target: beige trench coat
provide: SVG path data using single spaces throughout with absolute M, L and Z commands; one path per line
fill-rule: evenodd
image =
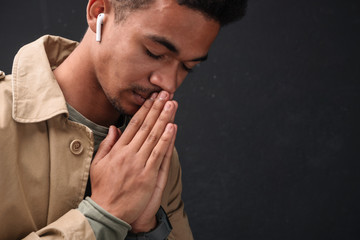
M 87 220 L 76 208 L 83 199 L 93 152 L 93 136 L 91 130 L 80 124 L 69 121 L 65 100 L 62 93 L 52 72 L 76 47 L 77 43 L 59 37 L 45 36 L 22 48 L 15 57 L 12 74 L 0 79 L 0 232 L 0 239 L 96 239 Z M 162 204 L 174 228 L 168 239 L 193 239 L 181 198 L 181 170 L 176 151 L 174 150 L 168 182 L 163 195 Z

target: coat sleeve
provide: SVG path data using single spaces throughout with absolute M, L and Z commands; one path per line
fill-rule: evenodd
M 123 240 L 132 226 L 108 213 L 88 197 L 81 202 L 78 209 L 80 213 L 76 210 L 72 210 L 55 222 L 34 233 L 31 233 L 26 239 L 99 239 L 114 239 Z M 86 219 L 84 221 L 84 215 Z
M 162 205 L 167 213 L 169 219 L 173 229 L 168 238 L 170 240 L 192 240 L 193 236 L 189 225 L 188 218 L 184 209 L 184 204 L 181 197 L 182 189 L 181 172 L 181 168 L 178 156 L 176 149 L 174 149 L 173 157 L 172 158 L 168 180 L 168 182 L 164 192 L 164 195 Z
M 80 211 L 76 210 L 71 210 L 56 221 L 45 227 L 36 232 L 33 232 L 23 239 L 26 240 L 35 240 L 39 239 L 46 240 L 71 239 L 83 239 L 96 240 L 94 233 L 88 221 L 84 215 Z

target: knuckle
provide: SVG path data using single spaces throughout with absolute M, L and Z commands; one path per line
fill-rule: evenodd
M 151 157 L 155 159 L 158 159 L 161 155 L 160 151 L 156 149 L 153 149 L 152 154 L 151 152 Z
M 123 160 L 122 156 L 117 154 L 113 152 L 110 152 L 109 154 L 109 158 L 111 162 L 119 162 L 123 161 Z
M 161 111 L 163 108 L 163 103 L 158 101 L 153 104 L 153 109 L 159 111 Z
M 98 149 L 102 148 L 100 149 L 105 148 L 106 148 L 108 144 L 107 143 L 106 139 L 104 139 L 100 144 Z
M 141 120 L 138 118 L 134 116 L 130 121 L 128 125 L 130 125 L 135 127 L 139 127 L 141 123 Z
M 147 175 L 144 174 L 144 171 L 140 172 L 137 173 L 136 181 L 138 186 L 141 186 L 147 183 Z
M 100 144 L 98 148 L 98 152 L 97 150 L 98 153 L 99 151 L 100 150 L 107 152 L 110 152 L 111 148 L 112 150 L 112 145 L 108 142 L 109 141 L 103 140 Z
M 147 141 L 150 143 L 156 143 L 157 142 L 159 137 L 158 138 L 157 134 L 153 133 L 150 133 L 147 138 Z
M 147 183 L 148 181 L 147 180 L 148 176 L 144 174 L 144 172 L 143 172 L 139 174 L 138 173 L 138 178 L 137 178 L 140 183 L 143 184 Z
M 168 122 L 170 117 L 169 116 L 168 114 L 164 113 L 160 115 L 158 119 L 160 120 L 158 121 L 164 122 Z
M 171 140 L 171 135 L 167 134 L 164 133 L 161 137 L 161 141 L 166 142 L 170 142 Z
M 153 187 L 148 178 L 142 177 L 140 180 L 139 178 L 140 184 L 144 189 L 148 189 L 147 190 L 152 188 Z
M 153 104 L 153 101 L 149 99 L 147 99 L 142 106 L 142 107 L 146 109 L 150 109 Z
M 151 130 L 151 126 L 149 124 L 145 123 L 144 122 L 140 128 L 141 131 L 147 132 Z

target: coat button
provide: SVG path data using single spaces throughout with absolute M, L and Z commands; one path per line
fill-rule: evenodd
M 0 80 L 4 79 L 5 77 L 5 73 L 4 72 L 0 70 Z
M 73 140 L 70 145 L 70 149 L 72 153 L 76 155 L 80 155 L 83 151 L 83 146 L 81 142 L 82 141 L 75 139 L 77 140 Z

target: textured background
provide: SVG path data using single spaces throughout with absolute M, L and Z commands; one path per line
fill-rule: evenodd
M 210 53 L 210 58 L 191 74 L 180 89 L 176 97 L 180 103 L 177 119 L 179 126 L 177 145 L 183 168 L 184 199 L 195 239 L 360 239 L 359 221 L 360 185 L 359 103 L 360 77 L 360 2 L 353 0 L 342 1 L 328 0 L 306 1 L 282 0 L 273 1 L 259 0 L 249 0 L 248 14 L 242 21 L 225 27 L 217 39 Z M 53 34 L 80 40 L 86 29 L 85 14 L 86 1 L 70 1 L 23 0 L 2 2 L 1 6 L 0 23 L 0 69 L 10 72 L 13 57 L 19 47 L 45 34 Z

